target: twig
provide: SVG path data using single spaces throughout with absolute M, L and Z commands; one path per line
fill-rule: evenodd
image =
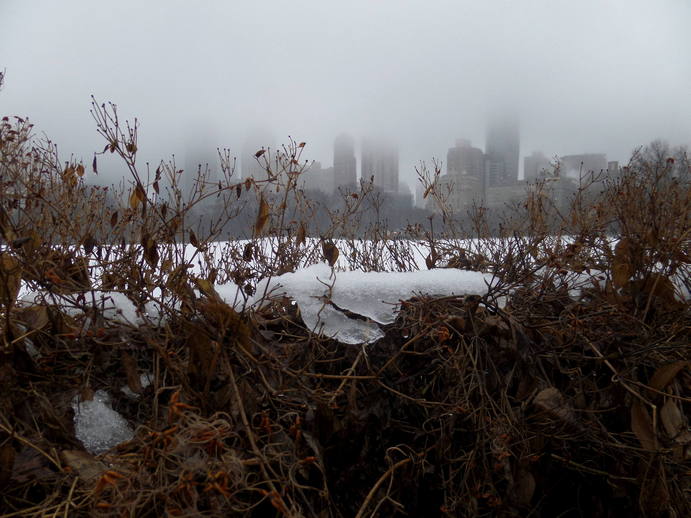
M 370 502 L 379 488 L 389 476 L 391 476 L 396 469 L 410 462 L 412 460 L 410 457 L 400 461 L 393 465 L 379 478 L 371 489 L 360 507 L 358 512 L 354 518 L 362 518 L 367 507 Z

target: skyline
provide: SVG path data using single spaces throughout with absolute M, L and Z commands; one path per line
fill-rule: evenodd
M 576 6 L 552 2 L 436 2 L 431 5 L 405 1 L 355 2 L 346 6 L 303 0 L 286 5 L 276 1 L 244 6 L 212 1 L 193 8 L 181 2 L 137 4 L 127 1 L 105 7 L 81 0 L 56 3 L 7 1 L 0 2 L 0 68 L 7 71 L 6 84 L 0 95 L 1 114 L 26 116 L 58 144 L 65 159 L 72 152 L 90 162 L 92 152 L 103 148 L 88 110 L 91 96 L 118 104 L 123 118 L 139 117 L 141 161 L 155 163 L 174 154 L 183 164 L 188 142 L 198 135 L 240 157 L 246 138 L 258 128 L 268 128 L 278 144 L 288 142 L 288 135 L 307 143 L 304 158 L 330 164 L 333 137 L 344 131 L 356 136 L 385 136 L 395 141 L 400 150 L 401 179 L 413 185 L 415 164 L 444 158 L 449 144 L 462 137 L 477 143 L 485 142 L 485 122 L 495 107 L 513 106 L 521 119 L 521 159 L 538 149 L 548 156 L 594 152 L 625 162 L 635 148 L 660 137 L 675 145 L 691 144 L 691 35 L 684 26 L 691 17 L 691 3 L 674 0 L 663 4 L 640 1 L 582 2 Z M 105 157 L 102 170 L 108 170 L 109 159 Z

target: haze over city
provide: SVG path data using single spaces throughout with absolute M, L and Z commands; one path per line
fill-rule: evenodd
M 691 4 L 684 1 L 547 2 L 363 1 L 340 3 L 310 1 L 280 2 L 118 2 L 106 4 L 78 0 L 63 2 L 5 0 L 0 5 L 0 68 L 6 71 L 6 84 L 0 96 L 0 112 L 26 116 L 57 143 L 64 156 L 73 153 L 87 162 L 104 145 L 89 114 L 90 98 L 117 103 L 124 117 L 140 119 L 140 160 L 155 163 L 174 154 L 182 164 L 190 146 L 227 147 L 237 157 L 250 135 L 265 134 L 268 146 L 287 142 L 289 135 L 308 144 L 303 157 L 332 165 L 334 137 L 345 131 L 355 139 L 359 169 L 362 138 L 385 137 L 398 147 L 401 180 L 414 188 L 415 164 L 437 158 L 446 161 L 446 152 L 460 137 L 483 149 L 488 119 L 496 111 L 511 110 L 520 118 L 520 162 L 535 149 L 549 156 L 606 152 L 608 159 L 625 162 L 634 148 L 661 137 L 674 145 L 689 145 L 691 137 L 691 37 Z M 108 156 L 100 169 L 113 175 L 118 169 Z M 115 175 L 100 178 L 100 182 L 116 181 Z

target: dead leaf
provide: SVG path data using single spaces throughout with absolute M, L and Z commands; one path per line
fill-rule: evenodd
M 140 376 L 137 367 L 136 360 L 126 351 L 122 351 L 122 363 L 126 374 L 128 387 L 135 393 L 140 394 L 143 392 Z
M 521 505 L 529 505 L 535 493 L 536 483 L 534 476 L 528 471 L 524 469 L 520 469 L 516 477 L 516 481 L 514 489 L 517 502 Z
M 535 397 L 533 401 L 534 406 L 561 421 L 575 426 L 577 422 L 574 410 L 571 406 L 565 399 L 561 392 L 556 387 L 550 387 L 540 391 Z
M 306 230 L 303 222 L 300 222 L 300 224 L 297 231 L 296 240 L 296 244 L 299 246 L 306 243 Z
M 631 265 L 627 263 L 615 263 L 612 268 L 612 279 L 615 286 L 619 288 L 623 288 L 628 283 L 630 279 L 633 274 L 633 269 Z
M 680 372 L 685 368 L 691 367 L 691 361 L 680 361 L 665 365 L 657 369 L 654 374 L 649 383 L 649 386 L 655 390 L 660 391 L 664 389 L 677 375 Z
M 107 468 L 103 462 L 99 461 L 92 455 L 84 451 L 76 450 L 63 450 L 61 453 L 61 458 L 63 462 L 77 473 L 80 478 L 87 482 L 95 481 Z
M 87 255 L 91 253 L 96 245 L 97 245 L 97 241 L 95 239 L 91 234 L 87 234 L 84 239 L 83 244 L 84 250 Z
M 635 401 L 631 408 L 631 426 L 632 430 L 638 439 L 644 449 L 653 451 L 657 450 L 657 442 L 654 431 L 651 418 L 646 408 L 639 401 Z
M 267 222 L 269 218 L 270 212 L 270 208 L 268 203 L 262 194 L 260 198 L 260 202 L 259 209 L 255 225 L 255 235 L 260 235 Z
M 339 250 L 331 240 L 322 240 L 322 249 L 324 258 L 327 260 L 328 264 L 332 267 L 334 266 L 339 256 Z
M 678 406 L 674 400 L 669 397 L 660 411 L 660 418 L 667 434 L 672 439 L 676 439 L 686 428 L 683 416 Z
M 635 272 L 634 265 L 635 259 L 633 249 L 634 248 L 631 240 L 627 238 L 621 238 L 616 246 L 612 266 L 612 276 L 614 285 L 620 288 L 624 287 L 631 277 Z
M 195 277 L 194 282 L 196 286 L 204 296 L 211 298 L 219 298 L 219 297 L 212 284 L 209 280 L 199 277 Z
M 189 230 L 189 238 L 190 244 L 192 244 L 195 248 L 199 249 L 199 243 L 196 235 L 193 230 Z
M 85 172 L 84 166 L 81 164 L 79 164 L 76 168 L 76 173 L 79 177 L 83 177 L 83 176 Z
M 257 151 L 254 156 L 257 158 L 258 158 L 265 154 L 266 150 L 265 149 L 261 149 Z
M 251 261 L 253 256 L 254 248 L 254 247 L 253 243 L 249 242 L 245 245 L 245 246 L 243 250 L 243 260 L 247 262 Z
M 137 192 L 135 188 L 130 195 L 129 200 L 129 204 L 132 209 L 136 210 L 141 201 L 137 193 Z
M 22 270 L 21 265 L 18 260 L 8 253 L 0 253 L 0 304 L 4 304 L 11 307 L 15 302 L 19 292 L 21 284 L 21 278 Z
M 142 244 L 144 258 L 150 266 L 154 267 L 157 265 L 159 258 L 158 247 L 156 241 L 147 233 L 142 235 L 141 245 Z
M 30 306 L 32 307 L 23 308 L 17 315 L 20 321 L 26 325 L 29 330 L 39 330 L 45 327 L 49 322 L 49 318 L 47 308 L 46 306 Z
M 10 441 L 6 441 L 4 444 L 0 445 L 0 488 L 3 488 L 8 483 L 12 476 L 16 453 Z
M 138 183 L 136 186 L 135 191 L 134 190 L 135 194 L 136 195 L 140 202 L 144 203 L 146 200 L 146 193 L 142 185 Z

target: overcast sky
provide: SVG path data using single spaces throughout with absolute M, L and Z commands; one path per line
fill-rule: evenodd
M 485 121 L 494 106 L 515 108 L 521 119 L 521 157 L 538 148 L 548 155 L 605 151 L 611 159 L 626 160 L 633 148 L 659 137 L 676 144 L 691 144 L 691 0 L 410 1 L 406 0 L 176 1 L 0 0 L 0 70 L 6 69 L 6 86 L 0 94 L 0 113 L 26 116 L 58 143 L 63 154 L 73 153 L 90 161 L 93 151 L 103 147 L 89 113 L 90 96 L 117 103 L 124 116 L 140 118 L 140 159 L 156 162 L 174 153 L 180 158 L 199 142 L 240 152 L 247 134 L 268 129 L 280 144 L 290 136 L 309 142 L 304 156 L 331 165 L 333 137 L 345 130 L 358 140 L 367 135 L 388 136 L 399 144 L 402 179 L 412 182 L 416 162 L 442 157 L 457 137 L 468 138 L 484 149 Z

